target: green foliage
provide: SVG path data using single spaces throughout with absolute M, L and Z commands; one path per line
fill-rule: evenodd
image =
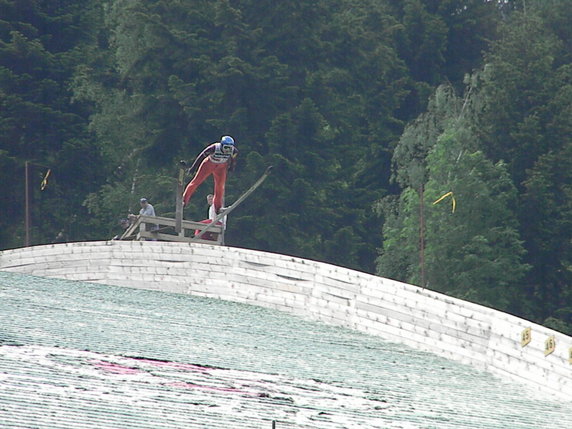
M 547 327 L 558 331 L 568 335 L 572 335 L 572 324 L 568 322 L 568 323 L 563 320 L 563 318 L 550 317 L 543 321 L 543 325 Z M 568 309 L 568 313 L 566 319 L 570 320 L 570 309 Z
M 561 309 L 569 308 L 570 299 L 572 295 L 572 242 L 569 238 L 572 233 L 572 140 L 568 139 L 565 146 L 561 150 L 543 155 L 536 163 L 525 183 L 525 191 L 522 196 L 523 211 L 527 212 L 523 219 L 523 225 L 526 233 L 530 261 L 534 262 L 529 282 L 529 294 L 539 300 L 535 310 L 535 315 L 542 319 L 555 314 Z M 564 320 L 568 323 L 572 322 L 570 311 L 566 311 Z
M 411 119 L 423 112 L 427 101 L 438 85 L 448 82 L 460 87 L 464 76 L 480 66 L 482 62 L 482 53 L 487 47 L 489 41 L 496 38 L 497 26 L 502 16 L 503 2 L 476 0 L 390 0 L 399 24 L 396 34 L 396 39 L 399 56 L 405 61 L 410 72 L 410 79 L 406 85 L 410 91 L 405 102 L 407 119 Z
M 507 163 L 513 182 L 519 188 L 518 215 L 527 254 L 526 260 L 532 267 L 524 282 L 523 298 L 532 303 L 526 309 L 526 317 L 542 322 L 549 317 L 561 318 L 566 323 L 571 323 L 569 313 L 559 311 L 568 307 L 571 294 L 570 261 L 572 254 L 568 237 L 570 233 L 570 175 L 570 137 L 572 133 L 572 79 L 569 48 L 572 38 L 569 25 L 564 24 L 565 17 L 570 17 L 570 9 L 568 1 L 528 1 L 526 10 L 512 14 L 510 20 L 500 27 L 501 38 L 492 44 L 491 50 L 485 56 L 487 63 L 482 74 L 481 91 L 484 107 L 479 122 L 482 139 L 487 142 L 485 151 L 492 160 L 503 160 Z
M 482 136 L 488 142 L 487 153 L 494 160 L 503 159 L 508 165 L 515 182 L 519 185 L 526 179 L 526 171 L 534 165 L 538 157 L 561 144 L 558 138 L 564 130 L 556 129 L 563 121 L 553 121 L 569 103 L 569 98 L 560 92 L 569 82 L 569 64 L 560 64 L 560 58 L 567 53 L 563 43 L 545 24 L 541 17 L 529 11 L 526 15 L 515 15 L 512 20 L 501 28 L 501 39 L 495 42 L 485 58 L 487 63 L 484 69 L 482 85 L 482 93 L 485 100 L 485 107 L 482 117 Z M 570 117 L 562 118 L 565 122 L 570 123 Z
M 419 194 L 411 188 L 405 188 L 397 200 L 395 197 L 388 197 L 378 202 L 378 209 L 384 213 L 386 221 L 383 226 L 383 247 L 380 255 L 376 261 L 377 273 L 381 276 L 414 283 L 420 279 L 420 240 L 420 201 Z
M 32 225 L 32 243 L 50 242 L 62 229 L 70 240 L 89 237 L 89 229 L 81 226 L 87 223 L 87 212 L 81 208 L 83 192 L 97 185 L 99 174 L 96 168 L 98 159 L 90 144 L 91 140 L 86 132 L 87 114 L 83 106 L 72 104 L 69 83 L 75 67 L 82 59 L 79 47 L 87 40 L 86 25 L 89 15 L 89 1 L 59 1 L 56 6 L 37 1 L 3 0 L 0 21 L 0 154 L 4 168 L 0 172 L 0 180 L 4 186 L 3 203 L 9 208 L 0 212 L 0 230 L 15 232 L 2 238 L 2 248 L 22 246 L 24 233 L 24 162 L 30 160 L 30 206 Z M 47 189 L 40 192 L 40 184 L 49 167 L 52 171 Z
M 430 105 L 430 110 L 420 118 L 406 131 L 395 153 L 395 162 L 403 171 L 400 177 L 408 186 L 402 194 L 398 206 L 384 203 L 389 217 L 384 227 L 384 248 L 378 260 L 378 273 L 385 276 L 397 274 L 397 278 L 412 283 L 417 283 L 445 293 L 505 310 L 515 311 L 519 308 L 511 299 L 528 268 L 522 261 L 524 252 L 518 231 L 518 224 L 513 208 L 517 193 L 503 163 L 492 164 L 484 155 L 473 131 L 470 111 L 470 93 L 464 101 L 455 98 L 451 88 L 439 88 Z M 456 203 L 451 210 L 447 200 L 435 205 L 439 198 L 450 192 Z M 426 274 L 421 278 L 421 263 Z
M 494 41 L 486 55 L 483 69 L 465 78 L 467 96 L 457 102 L 440 88 L 425 113 L 407 126 L 394 153 L 394 178 L 404 189 L 398 202 L 386 200 L 379 205 L 386 214 L 383 249 L 377 261 L 378 273 L 413 282 L 420 282 L 420 195 L 424 196 L 424 259 L 426 280 L 429 287 L 519 314 L 565 332 L 570 332 L 571 265 L 570 216 L 570 147 L 572 102 L 569 47 L 572 35 L 564 21 L 571 11 L 563 1 L 529 2 L 525 11 L 518 2 L 505 9 L 509 17 L 499 28 L 499 39 Z M 450 190 L 458 201 L 455 213 L 443 202 L 433 207 L 431 203 Z M 427 13 L 435 11 L 427 7 Z
M 394 171 L 393 178 L 401 187 L 411 187 L 418 189 L 427 181 L 427 170 L 426 159 L 429 152 L 450 122 L 455 120 L 461 114 L 462 102 L 454 93 L 453 88 L 449 86 L 439 86 L 428 104 L 427 112 L 422 114 L 408 125 L 401 136 L 398 144 L 393 153 L 393 167 Z
M 425 188 L 426 218 L 426 239 L 425 260 L 429 287 L 466 299 L 504 310 L 516 311 L 518 307 L 512 300 L 528 268 L 522 261 L 524 250 L 519 236 L 517 220 L 513 209 L 516 198 L 516 191 L 503 163 L 492 164 L 481 151 L 471 149 L 471 136 L 466 129 L 446 131 L 438 140 L 428 157 L 430 176 Z M 436 206 L 430 203 L 451 190 L 456 201 L 456 208 L 453 213 L 445 203 Z
M 445 62 L 444 54 L 447 47 L 447 26 L 439 14 L 430 12 L 422 0 L 404 0 L 403 5 L 403 16 L 402 20 L 404 28 L 400 44 L 403 55 L 407 62 L 412 76 L 415 80 L 432 84 L 438 84 L 442 79 L 442 74 Z

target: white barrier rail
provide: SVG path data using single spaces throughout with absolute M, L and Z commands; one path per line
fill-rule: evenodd
M 359 330 L 481 368 L 503 377 L 525 383 L 540 391 L 565 399 L 572 399 L 572 338 L 558 332 L 511 315 L 414 286 L 328 264 L 282 255 L 244 249 L 197 243 L 138 241 L 108 241 L 57 244 L 0 251 L 0 270 L 57 278 L 197 295 L 252 304 L 284 311 L 311 319 Z

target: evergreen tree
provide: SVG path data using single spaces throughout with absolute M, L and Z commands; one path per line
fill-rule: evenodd
M 97 154 L 91 150 L 87 127 L 85 106 L 72 103 L 69 85 L 75 67 L 81 60 L 80 46 L 89 38 L 90 1 L 61 1 L 54 4 L 38 1 L 5 0 L 1 2 L 0 27 L 0 155 L 3 166 L 0 176 L 5 189 L 4 204 L 7 209 L 0 212 L 0 226 L 3 248 L 22 245 L 24 241 L 24 163 L 29 162 L 30 183 L 29 188 L 32 224 L 36 226 L 32 232 L 32 244 L 51 242 L 61 230 L 68 239 L 81 239 L 89 236 L 87 213 L 81 209 L 82 194 L 99 180 L 97 169 Z M 44 191 L 40 193 L 40 185 L 49 168 L 51 173 Z
M 275 167 L 269 180 L 272 194 L 266 201 L 261 201 L 257 214 L 266 221 L 259 223 L 252 235 L 263 243 L 268 243 L 264 247 L 270 250 L 319 259 L 323 259 L 323 241 L 331 232 L 332 221 L 329 225 L 323 225 L 323 219 L 333 219 L 328 199 L 330 186 L 334 183 L 337 166 L 329 142 L 328 125 L 311 99 L 306 99 L 290 113 L 282 115 L 276 118 L 266 137 L 269 144 L 269 163 Z
M 572 233 L 572 164 L 572 142 L 569 138 L 565 145 L 561 150 L 543 155 L 536 164 L 525 184 L 526 190 L 523 195 L 523 225 L 528 241 L 529 258 L 533 267 L 527 283 L 529 296 L 536 302 L 533 308 L 528 309 L 528 316 L 536 319 L 554 328 L 568 333 L 572 332 L 572 308 L 570 304 L 572 296 L 572 242 L 569 238 Z
M 420 282 L 420 256 L 422 235 L 420 195 L 424 193 L 424 188 L 428 178 L 427 156 L 445 130 L 448 123 L 458 116 L 462 108 L 461 101 L 455 94 L 452 87 L 444 85 L 438 88 L 428 104 L 427 111 L 406 126 L 393 153 L 392 166 L 392 180 L 398 184 L 402 190 L 400 196 L 389 196 L 379 201 L 377 207 L 380 212 L 385 214 L 385 222 L 383 226 L 383 243 L 382 254 L 377 260 L 377 272 L 384 276 L 406 281 Z
M 505 310 L 517 311 L 522 303 L 512 297 L 528 267 L 522 261 L 524 251 L 518 233 L 518 222 L 512 209 L 517 194 L 503 163 L 490 163 L 479 148 L 480 144 L 472 129 L 472 106 L 474 101 L 469 92 L 464 102 L 456 100 L 451 88 L 438 88 L 429 111 L 406 131 L 396 151 L 396 165 L 403 170 L 398 177 L 407 185 L 398 203 L 387 201 L 381 206 L 386 209 L 388 219 L 384 227 L 384 244 L 382 253 L 378 259 L 378 274 L 396 276 L 400 280 L 420 284 L 456 296 Z M 447 193 L 456 202 L 452 211 L 446 203 L 431 204 Z M 421 145 L 424 136 L 429 145 Z
M 494 43 L 491 50 L 487 54 L 483 77 L 482 93 L 485 98 L 485 108 L 481 122 L 483 139 L 487 143 L 486 152 L 494 160 L 502 159 L 506 162 L 516 183 L 520 186 L 526 177 L 526 170 L 532 168 L 538 157 L 560 143 L 549 133 L 550 121 L 553 113 L 548 109 L 550 101 L 558 92 L 559 85 L 551 80 L 557 75 L 557 59 L 563 50 L 561 43 L 544 25 L 540 17 L 529 12 L 528 16 L 515 14 L 512 20 L 501 28 L 501 39 Z
M 510 6 L 506 3 L 480 0 L 390 0 L 394 15 L 400 24 L 396 33 L 396 39 L 399 56 L 406 62 L 410 77 L 406 87 L 411 90 L 401 111 L 403 119 L 410 120 L 421 114 L 436 86 L 448 82 L 461 89 L 464 75 L 478 68 L 482 62 L 482 53 L 487 47 L 489 41 L 496 38 L 497 26 L 502 16 L 502 11 Z
M 485 108 L 480 118 L 480 130 L 483 141 L 487 141 L 486 152 L 493 159 L 506 161 L 513 180 L 519 190 L 519 219 L 527 253 L 526 261 L 533 267 L 525 280 L 527 296 L 531 302 L 539 302 L 525 310 L 524 316 L 540 322 L 550 320 L 560 329 L 569 329 L 570 315 L 566 301 L 569 296 L 569 274 L 570 248 L 562 238 L 569 234 L 568 215 L 569 200 L 568 196 L 569 178 L 566 172 L 572 126 L 572 98 L 570 89 L 572 80 L 569 46 L 571 39 L 570 29 L 562 24 L 561 18 L 570 15 L 569 6 L 560 1 L 540 2 L 530 1 L 525 10 L 513 13 L 500 32 L 502 36 L 486 55 L 487 64 L 482 75 L 481 90 Z
M 427 209 L 425 221 L 426 231 L 425 263 L 429 287 L 458 297 L 514 313 L 520 310 L 526 297 L 520 292 L 523 278 L 528 268 L 523 262 L 524 250 L 518 231 L 518 223 L 514 209 L 517 193 L 503 162 L 493 164 L 471 143 L 472 135 L 466 128 L 446 129 L 428 156 L 429 176 L 424 196 Z M 449 210 L 448 204 L 433 205 L 430 201 L 437 201 L 441 195 L 450 191 L 455 199 L 455 210 Z

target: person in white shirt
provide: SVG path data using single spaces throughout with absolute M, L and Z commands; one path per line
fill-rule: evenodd
M 208 194 L 206 198 L 207 202 L 209 206 L 208 218 L 212 221 L 214 221 L 215 220 L 217 216 L 214 204 L 213 205 L 214 199 L 214 195 L 212 194 Z M 227 216 L 225 216 L 221 219 L 222 225 L 224 231 L 226 228 Z M 224 206 L 223 209 L 224 211 Z
M 215 220 L 217 216 L 214 204 L 214 194 L 208 194 L 206 198 L 207 202 L 209 206 L 208 215 L 208 219 L 200 221 L 200 223 L 209 224 Z M 200 238 L 207 240 L 216 241 L 218 234 L 213 232 L 208 231 Z M 224 216 L 217 224 L 222 226 L 222 244 L 224 244 L 224 232 L 226 228 L 227 216 Z M 195 230 L 195 236 L 200 234 L 201 230 Z M 224 210 L 224 206 L 222 209 Z

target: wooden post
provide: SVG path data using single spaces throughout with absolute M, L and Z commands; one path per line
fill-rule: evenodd
M 31 226 L 30 201 L 30 196 L 29 181 L 30 183 L 29 174 L 29 161 L 25 161 L 25 247 L 30 246 L 31 242 L 31 236 L 30 232 Z
M 175 219 L 176 221 L 175 226 L 175 230 L 178 235 L 184 234 L 182 227 L 183 210 L 182 199 L 183 188 L 184 180 L 185 166 L 181 164 L 179 169 L 179 173 L 177 182 L 176 199 L 176 209 L 175 213 L 176 213 Z

